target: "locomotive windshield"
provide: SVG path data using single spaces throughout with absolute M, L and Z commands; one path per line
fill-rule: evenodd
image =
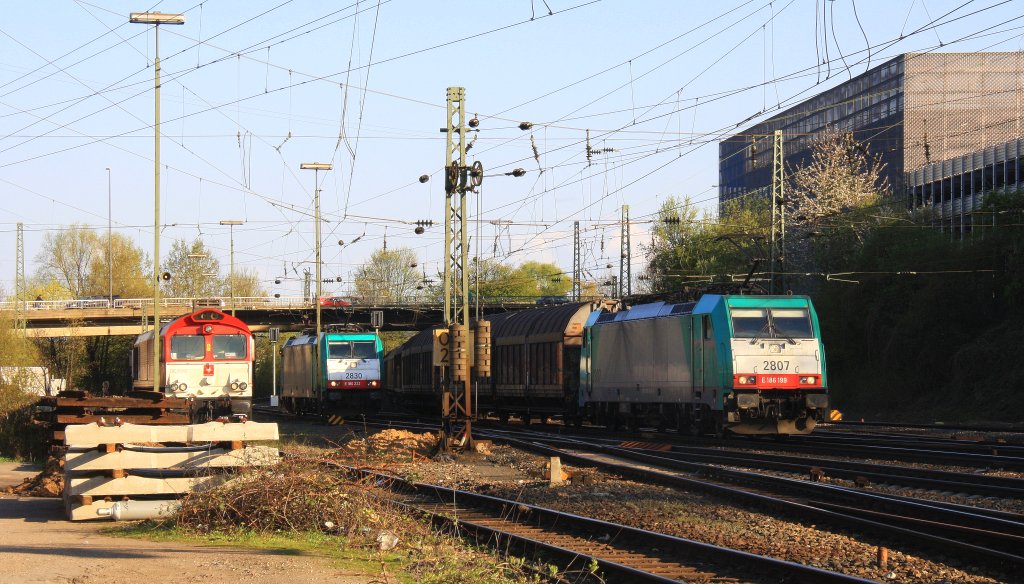
M 244 334 L 222 334 L 213 336 L 213 353 L 214 359 L 241 359 L 246 357 L 247 347 L 247 340 Z
M 814 338 L 810 318 L 807 310 L 802 308 L 791 309 L 787 308 L 744 308 L 732 310 L 733 331 L 735 338 Z
M 172 335 L 170 345 L 171 353 L 171 358 L 178 360 L 202 360 L 205 356 L 205 347 L 203 335 Z
M 808 313 L 806 309 L 786 309 L 774 308 L 770 310 L 775 336 L 795 338 L 814 338 Z
M 376 348 L 374 341 L 344 341 L 342 342 L 329 342 L 328 349 L 328 357 L 334 359 L 371 359 L 376 357 Z

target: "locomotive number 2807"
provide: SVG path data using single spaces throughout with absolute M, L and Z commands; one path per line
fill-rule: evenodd
M 763 371 L 788 371 L 790 363 L 789 361 L 773 361 L 767 360 L 763 362 Z

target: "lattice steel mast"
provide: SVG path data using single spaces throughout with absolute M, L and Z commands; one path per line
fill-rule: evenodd
M 620 242 L 620 263 L 619 286 L 619 299 L 631 295 L 631 251 L 630 238 L 629 209 L 629 205 L 623 205 L 622 210 Z
M 771 226 L 769 259 L 771 274 L 769 285 L 769 294 L 785 293 L 785 209 L 783 136 L 781 130 L 775 130 L 773 144 L 773 160 L 771 194 Z
M 468 330 L 470 318 L 468 258 L 467 211 L 466 191 L 473 190 L 482 183 L 483 171 L 481 163 L 477 162 L 470 167 L 466 161 L 466 134 L 471 130 L 466 126 L 465 89 L 461 87 L 449 87 L 447 91 L 447 126 L 441 129 L 447 136 L 445 173 L 446 209 L 445 222 L 445 254 L 446 260 L 443 277 L 444 309 L 444 320 L 449 330 L 448 358 L 449 374 L 444 377 L 442 392 L 442 412 L 445 423 L 442 445 L 446 447 L 457 424 L 463 424 L 462 437 L 457 440 L 460 445 L 472 446 L 471 426 L 474 415 L 472 388 L 470 381 L 470 351 L 475 349 Z M 489 376 L 489 327 L 478 330 L 475 351 L 477 358 L 486 361 Z M 478 375 L 485 375 L 478 364 Z M 475 118 L 469 124 L 476 125 Z
M 25 307 L 26 297 L 26 285 L 24 261 L 24 246 L 23 223 L 19 222 L 16 225 L 16 260 L 15 303 L 15 330 L 22 334 L 26 332 L 27 324 Z
M 579 301 L 581 296 L 581 270 L 579 221 L 574 221 L 574 241 L 573 248 L 574 252 L 573 259 L 572 292 L 572 301 Z

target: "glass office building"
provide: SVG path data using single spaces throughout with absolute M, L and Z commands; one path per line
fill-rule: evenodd
M 923 205 L 921 197 L 906 196 L 912 171 L 940 161 L 956 159 L 1020 137 L 1023 102 L 1024 52 L 992 52 L 988 53 L 908 53 L 900 55 L 720 142 L 719 202 L 770 192 L 773 134 L 777 129 L 783 132 L 783 151 L 787 171 L 810 158 L 812 142 L 829 127 L 852 132 L 856 140 L 865 145 L 870 155 L 879 157 L 885 166 L 882 173 L 893 196 L 905 197 L 909 204 Z

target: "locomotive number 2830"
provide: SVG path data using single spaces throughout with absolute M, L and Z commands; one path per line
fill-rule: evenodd
M 763 371 L 788 371 L 790 363 L 789 361 L 773 361 L 767 360 L 763 362 Z

